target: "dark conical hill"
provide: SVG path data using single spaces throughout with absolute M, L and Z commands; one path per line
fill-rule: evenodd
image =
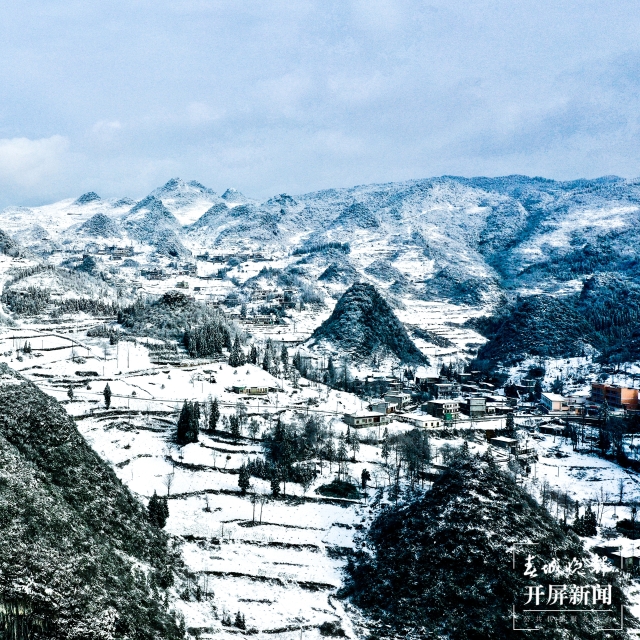
M 91 191 L 83 194 L 72 204 L 78 205 L 82 205 L 89 204 L 93 202 L 96 202 L 101 200 L 100 196 L 96 192 Z
M 337 303 L 330 317 L 316 329 L 310 340 L 326 340 L 344 351 L 359 359 L 365 358 L 382 349 L 387 349 L 398 357 L 401 361 L 418 363 L 426 361 L 426 357 L 419 351 L 408 335 L 403 325 L 398 319 L 389 305 L 372 285 L 365 283 L 355 283 L 345 292 Z
M 103 213 L 97 213 L 81 225 L 78 232 L 83 232 L 90 236 L 103 238 L 120 237 L 120 232 L 116 223 Z

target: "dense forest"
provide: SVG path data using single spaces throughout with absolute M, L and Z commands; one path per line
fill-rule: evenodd
M 545 594 L 555 575 L 541 571 L 543 565 L 555 560 L 562 566 L 575 560 L 584 564 L 584 571 L 569 576 L 573 585 L 612 584 L 612 610 L 618 610 L 625 598 L 614 574 L 595 575 L 588 567 L 588 557 L 578 537 L 557 522 L 487 456 L 483 459 L 469 454 L 464 446 L 452 456 L 450 466 L 426 493 L 418 493 L 399 506 L 383 510 L 363 539 L 362 547 L 349 562 L 347 583 L 342 593 L 360 607 L 370 619 L 371 638 L 423 638 L 474 639 L 522 637 L 513 631 L 512 606 L 523 609 L 528 587 L 533 582 L 524 575 L 525 553 L 517 552 L 517 571 L 512 566 L 512 548 L 514 544 L 535 542 L 535 555 L 539 568 L 534 583 L 542 585 Z M 544 622 L 535 637 L 592 639 L 614 637 L 598 629 L 601 625 L 596 617 L 582 615 L 556 626 Z M 615 637 L 627 637 L 624 631 Z M 566 576 L 554 580 L 568 581 Z

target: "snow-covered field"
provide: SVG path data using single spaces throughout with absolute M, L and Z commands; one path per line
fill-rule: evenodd
M 83 313 L 46 320 L 41 317 L 12 318 L 0 304 L 0 358 L 65 405 L 91 446 L 112 465 L 119 478 L 144 502 L 156 492 L 169 497 L 168 532 L 180 540 L 190 581 L 204 596 L 180 598 L 189 585 L 180 584 L 173 595 L 190 628 L 205 637 L 237 637 L 239 629 L 221 625 L 226 616 L 245 615 L 247 627 L 273 638 L 319 638 L 319 625 L 336 620 L 350 637 L 361 637 L 357 614 L 335 596 L 342 582 L 344 551 L 357 544 L 357 534 L 377 513 L 369 501 L 326 499 L 315 490 L 335 477 L 336 469 L 326 466 L 308 489 L 288 482 L 285 496 L 273 500 L 268 482 L 254 478 L 247 496 L 240 495 L 237 473 L 243 463 L 262 455 L 260 436 L 279 419 L 292 423 L 314 413 L 340 434 L 347 430 L 341 415 L 365 408 L 358 397 L 301 379 L 299 386 L 250 364 L 232 369 L 227 363 L 183 360 L 180 365 L 154 364 L 142 339 L 117 342 L 87 336 L 87 329 L 104 321 Z M 0 227 L 33 252 L 14 259 L 0 254 L 0 291 L 17 269 L 44 265 L 69 267 L 75 278 L 72 290 L 61 273 L 50 270 L 34 272 L 13 285 L 16 292 L 48 287 L 56 298 L 97 298 L 124 303 L 139 296 L 155 298 L 178 287 L 199 302 L 216 304 L 240 290 L 250 315 L 262 313 L 263 299 L 253 299 L 251 285 L 273 294 L 289 286 L 300 289 L 310 282 L 321 301 L 289 308 L 279 324 L 253 324 L 240 317 L 239 305 L 230 310 L 238 327 L 260 346 L 267 340 L 288 345 L 291 356 L 331 314 L 337 299 L 355 278 L 371 282 L 386 296 L 402 323 L 444 339 L 431 342 L 416 335 L 413 341 L 430 360 L 429 375 L 437 375 L 442 364 L 456 364 L 470 359 L 486 339 L 466 325 L 467 320 L 492 312 L 496 272 L 477 245 L 481 233 L 507 229 L 520 209 L 504 195 L 445 179 L 429 184 L 382 185 L 304 195 L 297 201 L 283 195 L 260 205 L 231 190 L 221 197 L 196 183 L 173 180 L 153 192 L 140 210 L 133 201 L 69 200 L 30 209 L 12 207 L 3 212 Z M 519 480 L 541 502 L 552 492 L 597 507 L 602 528 L 613 530 L 618 519 L 630 517 L 632 505 L 640 503 L 640 476 L 592 453 L 587 441 L 577 451 L 558 437 L 533 433 L 541 418 L 518 416 L 524 443 L 537 451 L 537 460 Z M 515 265 L 541 261 L 553 250 L 568 249 L 578 228 L 588 237 L 630 226 L 638 208 L 610 204 L 575 208 L 550 216 L 508 257 Z M 180 448 L 174 443 L 177 415 L 184 400 L 205 403 L 216 397 L 225 417 L 236 411 L 239 402 L 260 427 L 257 441 L 244 436 L 238 443 L 221 434 L 201 434 L 199 441 Z M 563 378 L 565 394 L 584 395 L 602 372 L 590 351 L 585 357 L 543 361 L 530 358 L 508 372 L 512 383 L 520 383 L 531 367 L 544 365 L 546 385 Z M 449 269 L 452 278 L 476 278 L 487 283 L 476 305 L 424 294 L 424 287 L 441 269 Z M 371 471 L 371 491 L 390 482 L 377 445 L 363 444 L 347 473 L 357 485 L 363 468 Z M 475 423 L 475 431 L 458 429 L 478 454 L 487 450 L 484 431 L 504 427 L 504 417 Z M 154 246 L 155 225 L 167 223 L 183 245 L 179 258 Z M 351 363 L 353 377 L 397 373 L 398 362 L 390 357 L 374 364 Z M 519 293 L 580 291 L 582 279 L 559 283 L 525 282 Z M 92 279 L 75 271 L 90 243 L 101 245 L 97 277 Z M 442 462 L 448 447 L 462 445 L 462 437 L 447 440 L 434 430 L 431 441 L 436 462 Z M 348 250 L 329 253 L 293 252 L 305 243 L 349 243 Z M 112 220 L 112 235 L 92 236 L 85 226 L 99 215 Z M 129 226 L 154 208 L 168 210 L 148 219 L 148 238 L 142 241 Z M 105 246 L 131 246 L 135 259 L 128 265 L 108 257 Z M 231 387 L 245 384 L 270 387 L 266 396 L 241 397 Z M 351 269 L 343 279 L 317 280 L 329 264 Z M 640 366 L 632 365 L 612 379 L 622 384 L 640 375 Z M 142 267 L 164 269 L 164 280 L 146 280 Z M 262 235 L 274 215 L 280 221 L 273 238 Z M 640 589 L 631 586 L 633 611 L 640 614 Z M 389 424 L 389 433 L 400 433 L 413 427 L 398 421 Z M 105 411 L 103 390 L 108 382 L 112 393 L 111 410 Z M 552 514 L 564 519 L 562 501 L 550 502 Z M 639 453 L 632 438 L 624 442 L 631 458 Z M 212 210 L 215 215 L 210 227 L 196 224 Z M 187 260 L 196 266 L 188 274 L 179 264 Z M 208 259 L 194 257 L 206 250 L 216 255 Z M 233 261 L 239 252 L 258 254 Z M 353 214 L 353 201 L 366 203 Z M 28 342 L 32 353 L 17 353 Z M 509 462 L 496 450 L 499 464 Z M 630 544 L 618 537 L 608 543 Z
M 194 584 L 210 595 L 199 600 L 176 598 L 176 604 L 184 614 L 188 626 L 213 637 L 233 636 L 236 629 L 222 626 L 221 619 L 242 612 L 249 627 L 279 638 L 313 637 L 320 637 L 318 629 L 324 621 L 340 621 L 342 628 L 358 637 L 357 618 L 334 596 L 342 581 L 343 550 L 354 547 L 354 535 L 376 515 L 367 501 L 328 500 L 314 491 L 336 476 L 327 466 L 305 493 L 300 485 L 287 483 L 285 497 L 273 500 L 268 482 L 252 478 L 252 489 L 243 497 L 238 488 L 238 470 L 243 463 L 262 454 L 261 443 L 246 437 L 236 443 L 224 436 L 201 434 L 200 442 L 177 448 L 174 438 L 178 410 L 185 399 L 203 401 L 216 397 L 224 416 L 234 412 L 239 401 L 260 425 L 258 438 L 278 416 L 289 422 L 315 411 L 338 433 L 346 431 L 341 414 L 364 407 L 360 398 L 311 382 L 296 389 L 289 380 L 275 378 L 252 364 L 234 369 L 223 363 L 199 364 L 185 367 L 153 365 L 142 342 L 124 342 L 111 346 L 104 338 L 88 338 L 85 331 L 75 329 L 81 318 L 60 326 L 31 324 L 28 328 L 3 328 L 0 334 L 0 357 L 64 404 L 93 448 L 112 464 L 119 478 L 144 502 L 155 492 L 169 496 L 170 515 L 166 530 L 181 540 L 185 562 Z M 537 450 L 538 460 L 520 481 L 541 501 L 543 492 L 566 493 L 583 507 L 589 502 L 599 506 L 602 527 L 614 527 L 617 519 L 630 517 L 631 504 L 640 503 L 640 476 L 589 452 L 586 444 L 578 452 L 558 437 L 522 432 L 526 445 Z M 356 484 L 364 467 L 372 473 L 372 490 L 387 483 L 378 446 L 362 444 L 355 463 L 349 465 L 349 473 Z M 242 398 L 231 390 L 232 385 L 248 383 L 279 389 L 263 397 Z M 584 359 L 545 363 L 549 376 L 568 368 L 579 372 L 590 363 Z M 437 462 L 442 446 L 460 446 L 462 439 L 441 439 L 434 432 L 431 442 Z M 471 450 L 481 453 L 488 447 L 481 430 L 470 441 Z M 111 412 L 104 411 L 103 388 L 108 381 L 113 393 Z M 15 349 L 30 341 L 33 351 L 17 361 Z M 504 418 L 475 425 L 487 429 L 502 427 Z M 390 433 L 409 430 L 406 423 L 391 422 Z M 437 327 L 437 311 L 430 310 L 430 327 Z M 517 422 L 531 426 L 538 418 L 522 417 Z M 549 507 L 563 519 L 562 503 Z M 623 504 L 618 504 L 621 480 L 623 484 Z M 74 400 L 68 400 L 68 387 L 74 387 Z M 636 451 L 627 443 L 630 456 Z M 496 450 L 497 460 L 506 462 Z

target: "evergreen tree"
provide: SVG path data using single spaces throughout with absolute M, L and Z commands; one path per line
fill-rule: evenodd
M 245 463 L 243 463 L 241 467 L 239 472 L 238 485 L 241 491 L 241 494 L 244 496 L 251 486 L 250 480 L 250 476 L 249 472 Z
M 109 384 L 107 383 L 105 387 L 103 392 L 105 405 L 106 409 L 109 409 L 111 404 L 111 400 L 112 394 Z
M 155 491 L 153 495 L 150 499 L 147 508 L 149 521 L 155 526 L 161 529 L 165 527 L 169 513 L 168 508 L 168 502 L 166 497 L 162 498 L 158 497 Z
M 153 496 L 149 500 L 147 509 L 148 513 L 148 519 L 153 525 L 158 526 L 158 524 L 160 509 L 159 499 L 155 490 Z
M 282 345 L 280 357 L 282 364 L 283 370 L 283 374 L 288 378 L 289 368 L 289 355 L 288 350 L 284 342 Z
M 385 460 L 385 463 L 387 463 L 390 456 L 390 452 L 391 452 L 389 440 L 389 434 L 386 426 L 383 433 L 381 457 Z
M 272 494 L 274 498 L 278 498 L 281 492 L 280 483 L 280 479 L 278 471 L 274 470 L 270 483 Z
M 233 367 L 239 367 L 244 365 L 246 361 L 244 353 L 241 347 L 238 335 L 236 335 L 231 351 L 229 358 L 229 365 Z
M 215 431 L 217 427 L 220 416 L 219 404 L 218 403 L 217 398 L 214 398 L 210 405 L 209 418 L 209 428 L 211 431 Z
M 590 504 L 588 503 L 583 516 L 579 516 L 579 509 L 578 502 L 576 502 L 576 515 L 572 527 L 577 534 L 581 536 L 590 537 L 597 535 L 597 518 L 595 513 L 592 509 Z
M 67 395 L 70 400 L 72 400 L 74 399 L 74 392 L 72 387 L 71 386 L 68 388 Z
M 183 445 L 190 443 L 194 443 L 198 441 L 200 412 L 198 403 L 188 402 L 185 400 L 182 408 L 177 427 L 177 440 L 178 444 Z
M 245 616 L 239 612 L 237 612 L 234 623 L 234 626 L 239 629 L 244 630 L 246 629 L 246 625 Z
M 161 528 L 165 528 L 164 527 L 169 516 L 168 500 L 168 496 L 163 496 L 161 500 L 162 505 L 161 503 L 162 508 L 161 513 L 163 520 L 162 518 L 162 523 Z
M 250 350 L 249 358 L 249 362 L 252 364 L 257 365 L 258 361 L 258 352 L 256 347 L 253 343 Z
M 356 455 L 360 449 L 360 443 L 358 435 L 356 431 L 354 430 L 351 435 L 351 438 L 349 444 L 353 454 L 352 462 L 356 462 Z
M 540 381 L 541 380 L 536 380 L 534 387 L 534 395 L 536 399 L 536 400 L 540 400 L 542 392 L 542 385 Z
M 517 434 L 515 424 L 514 416 L 512 412 L 509 412 L 506 417 L 506 427 L 505 432 L 507 437 L 512 438 L 516 438 Z
M 262 369 L 270 373 L 273 369 L 273 359 L 271 350 L 268 346 L 265 351 L 262 363 Z
M 597 518 L 595 512 L 591 509 L 591 505 L 589 503 L 585 511 L 584 520 L 584 535 L 591 537 L 597 535 Z
M 332 463 L 336 461 L 336 452 L 333 434 L 330 430 L 325 449 L 325 457 L 330 467 L 330 473 L 331 471 L 331 467 Z
M 297 350 L 293 357 L 292 362 L 293 367 L 299 372 L 302 373 L 302 359 L 300 354 Z
M 240 440 L 241 434 L 240 421 L 237 415 L 233 414 L 229 418 L 231 434 L 235 441 Z
M 369 471 L 367 469 L 363 469 L 361 473 L 361 485 L 363 490 L 366 490 L 367 482 L 371 481 L 371 476 Z

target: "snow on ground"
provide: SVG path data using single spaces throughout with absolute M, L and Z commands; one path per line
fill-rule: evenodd
M 303 379 L 298 389 L 290 381 L 272 376 L 252 364 L 232 369 L 225 363 L 184 362 L 182 366 L 152 364 L 143 341 L 110 344 L 103 338 L 87 338 L 85 329 L 98 323 L 81 314 L 55 325 L 33 322 L 26 326 L 0 328 L 0 361 L 6 362 L 64 404 L 93 448 L 112 464 L 118 477 L 144 502 L 155 492 L 170 496 L 167 531 L 181 540 L 186 565 L 200 587 L 215 596 L 200 602 L 175 600 L 190 626 L 203 632 L 203 637 L 231 637 L 235 631 L 221 625 L 222 617 L 242 612 L 249 626 L 277 638 L 299 638 L 301 627 L 305 638 L 320 638 L 318 627 L 323 621 L 336 620 L 352 635 L 351 615 L 334 596 L 341 583 L 345 549 L 354 547 L 354 535 L 376 515 L 365 502 L 323 498 L 315 489 L 333 480 L 336 469 L 327 467 L 306 492 L 300 485 L 286 483 L 286 497 L 271 499 L 269 483 L 252 477 L 252 490 L 263 502 L 239 494 L 237 469 L 246 461 L 261 455 L 261 444 L 245 438 L 236 443 L 223 436 L 202 434 L 199 442 L 179 448 L 173 443 L 177 417 L 182 401 L 216 398 L 227 416 L 242 402 L 249 417 L 258 420 L 260 435 L 279 417 L 289 422 L 314 412 L 324 418 L 337 434 L 346 431 L 341 414 L 364 408 L 362 399 Z M 600 506 L 603 527 L 613 528 L 619 518 L 629 518 L 632 503 L 640 501 L 640 475 L 590 453 L 588 441 L 578 452 L 560 438 L 521 431 L 526 445 L 537 449 L 538 460 L 520 481 L 538 499 L 549 489 L 566 493 L 584 507 L 588 501 Z M 403 321 L 435 331 L 455 342 L 451 353 L 435 352 L 431 364 L 457 358 L 468 343 L 478 340 L 477 334 L 459 325 L 480 311 L 452 305 L 426 303 L 398 311 Z M 590 357 L 547 361 L 545 384 L 564 376 L 569 391 L 582 393 L 597 371 Z M 377 446 L 363 443 L 348 473 L 356 484 L 364 467 L 372 473 L 372 489 L 390 483 Z M 296 326 L 260 328 L 262 339 L 294 341 L 317 325 L 317 309 L 295 314 Z M 468 444 L 473 452 L 483 453 L 488 447 L 483 431 L 504 427 L 504 418 L 458 424 L 462 436 L 473 436 L 464 426 L 475 426 L 475 434 Z M 462 445 L 462 437 L 445 439 L 433 432 L 434 461 L 442 463 L 444 447 Z M 269 386 L 266 396 L 243 396 L 232 392 L 233 385 Z M 510 373 L 517 382 L 538 360 L 530 360 Z M 108 381 L 113 394 L 111 411 L 105 412 L 103 390 Z M 413 429 L 408 423 L 393 422 L 388 428 L 391 434 Z M 27 341 L 32 345 L 32 354 L 16 353 Z M 638 454 L 634 441 L 625 443 L 631 457 Z M 517 419 L 520 424 L 541 420 L 522 416 Z M 619 504 L 619 482 L 623 482 L 623 504 Z M 640 590 L 631 592 L 635 602 L 640 603 Z M 73 401 L 68 398 L 68 388 L 73 387 Z M 508 461 L 496 451 L 500 464 Z M 610 544 L 626 541 L 618 536 Z M 564 517 L 560 503 L 557 517 Z M 589 539 L 591 546 L 603 539 Z

